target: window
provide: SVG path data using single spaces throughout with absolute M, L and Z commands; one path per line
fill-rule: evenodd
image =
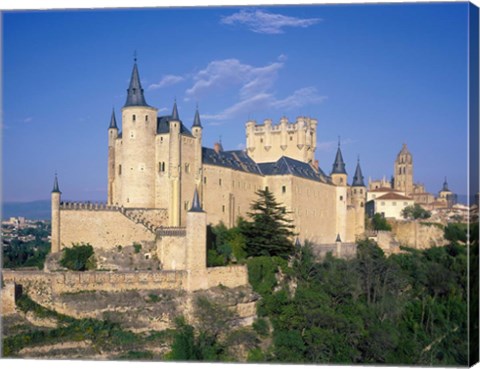
M 145 116 L 145 121 L 148 122 L 148 115 Z
M 185 163 L 185 173 L 190 173 L 190 165 L 189 163 Z
M 363 189 L 361 189 L 359 190 L 360 194 L 363 194 Z
M 361 201 L 360 205 L 363 209 L 364 206 L 364 203 L 362 202 Z
M 159 164 L 159 172 L 164 172 L 165 170 L 165 162 L 161 162 L 157 163 Z
M 263 138 L 261 138 L 260 141 L 260 143 L 263 143 Z
M 340 196 L 340 201 L 343 201 L 343 196 Z
M 385 202 L 381 202 L 381 205 L 384 206 L 385 206 Z
M 163 143 L 163 137 L 160 137 L 160 142 Z
M 405 207 L 406 206 L 409 204 L 406 202 L 403 203 Z
M 293 136 L 290 135 L 290 141 L 293 141 Z
M 286 193 L 286 186 L 282 186 L 282 193 Z
M 222 184 L 222 182 L 221 177 L 218 182 L 219 184 L 220 187 Z
M 396 202 L 392 202 L 392 205 L 395 206 L 396 206 Z
M 225 210 L 225 205 L 222 205 L 222 211 L 224 214 Z
M 122 167 L 123 166 L 119 165 L 118 170 L 118 174 L 121 175 L 122 173 Z
M 184 210 L 189 210 L 189 201 L 185 201 L 184 204 Z
M 203 183 L 206 184 L 207 182 L 207 177 L 204 177 Z
M 355 190 L 354 188 L 354 194 L 358 193 L 357 192 L 356 188 Z
M 269 189 L 269 187 L 267 186 L 265 186 L 265 191 L 268 191 Z
M 135 122 L 136 121 L 136 117 L 135 113 L 132 117 L 132 121 Z
M 342 184 L 343 183 L 343 179 L 341 176 L 339 182 L 340 183 Z

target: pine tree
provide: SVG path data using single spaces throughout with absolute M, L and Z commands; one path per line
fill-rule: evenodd
M 291 239 L 295 234 L 292 230 L 294 227 L 291 220 L 287 217 L 288 213 L 285 207 L 277 203 L 272 193 L 267 189 L 263 190 L 259 190 L 255 193 L 260 197 L 251 206 L 252 211 L 248 214 L 253 221 L 243 221 L 240 225 L 240 229 L 246 240 L 246 251 L 249 256 L 278 256 L 283 258 L 287 258 L 294 253 L 294 247 Z

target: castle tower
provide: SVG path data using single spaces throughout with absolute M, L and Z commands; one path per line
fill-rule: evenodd
M 206 260 L 206 241 L 207 217 L 201 206 L 197 188 L 195 188 L 192 206 L 187 214 L 186 231 L 187 240 L 186 259 L 187 281 L 187 290 L 193 290 L 204 289 L 208 288 L 207 267 Z
M 413 159 L 411 154 L 408 149 L 406 144 L 403 144 L 402 148 L 397 157 L 395 161 L 394 168 L 394 189 L 403 192 L 406 196 L 410 196 L 413 192 Z
M 333 183 L 336 187 L 336 231 L 342 239 L 347 240 L 347 207 L 348 201 L 347 196 L 348 192 L 347 181 L 347 174 L 340 147 L 340 140 L 338 143 L 338 147 L 334 163 L 332 168 L 331 177 Z
M 54 185 L 51 194 L 51 253 L 60 252 L 60 207 L 61 193 L 59 189 L 57 174 L 55 174 Z
M 317 120 L 312 118 L 304 117 L 298 117 L 295 123 L 289 123 L 287 118 L 282 117 L 279 124 L 274 125 L 272 119 L 265 119 L 263 124 L 258 124 L 253 120 L 249 120 L 246 124 L 246 134 L 247 142 L 246 147 L 247 153 L 256 163 L 274 162 L 284 156 L 308 163 L 313 164 L 316 145 L 316 134 Z
M 171 196 L 170 201 L 169 212 L 170 226 L 180 226 L 181 222 L 181 145 L 181 139 L 180 135 L 181 123 L 178 112 L 176 101 L 175 101 L 173 106 L 171 118 L 169 122 L 170 129 L 169 138 L 170 143 L 169 150 L 169 162 L 168 171 L 170 186 L 170 192 Z
M 118 136 L 118 129 L 114 110 L 112 108 L 112 114 L 108 131 L 108 179 L 107 200 L 107 204 L 111 205 L 113 203 L 114 193 L 115 169 L 115 143 Z
M 202 170 L 202 134 L 203 128 L 201 124 L 198 106 L 197 106 L 196 110 L 193 124 L 191 128 L 192 134 L 195 138 L 195 145 L 194 152 L 195 150 L 194 157 L 195 155 L 194 162 L 194 176 L 195 184 L 199 190 L 200 194 L 203 199 L 202 182 L 202 175 L 203 177 Z
M 153 159 L 155 156 L 155 139 L 157 123 L 157 109 L 150 106 L 146 103 L 140 80 L 137 64 L 135 59 L 125 105 L 122 109 L 122 163 L 119 163 L 118 177 L 121 182 L 120 204 L 126 207 L 149 208 L 155 207 L 155 163 Z
M 343 160 L 343 158 L 340 147 L 340 141 L 339 139 L 337 152 L 336 154 L 335 161 L 334 161 L 331 173 L 331 177 L 334 184 L 338 186 L 346 186 L 347 184 L 347 173 L 345 168 L 345 164 Z
M 351 197 L 352 203 L 355 209 L 355 234 L 356 236 L 360 235 L 364 233 L 365 227 L 365 211 L 366 191 L 366 187 L 364 183 L 364 178 L 361 169 L 359 160 L 358 159 L 356 170 L 354 175 L 352 184 L 351 189 Z

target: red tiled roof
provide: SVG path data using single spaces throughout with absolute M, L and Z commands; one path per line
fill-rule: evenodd
M 375 199 L 378 200 L 413 200 L 412 198 L 396 193 L 391 192 L 391 193 L 386 194 Z

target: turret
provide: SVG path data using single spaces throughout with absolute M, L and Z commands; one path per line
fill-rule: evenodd
M 180 134 L 181 128 L 181 122 L 179 116 L 176 100 L 175 100 L 172 111 L 171 117 L 169 122 L 170 128 L 170 161 L 169 172 L 171 195 L 169 212 L 170 210 L 170 226 L 180 226 L 181 220 L 181 185 L 180 181 L 181 169 L 181 146 L 180 148 L 181 140 Z
M 366 187 L 364 183 L 364 178 L 361 170 L 360 163 L 359 159 L 358 159 L 356 168 L 352 183 L 351 192 L 351 200 L 355 210 L 355 236 L 357 237 L 363 234 L 365 230 L 365 211 L 366 191 Z
M 55 173 L 53 188 L 51 194 L 51 253 L 60 252 L 60 207 L 61 193 L 59 189 L 57 174 Z
M 198 187 L 201 193 L 202 193 L 202 159 L 202 133 L 203 129 L 201 123 L 199 111 L 197 106 L 193 123 L 192 127 L 192 133 L 195 138 L 194 159 L 194 178 L 196 186 Z
M 147 208 L 155 206 L 155 173 L 155 139 L 157 127 L 157 110 L 146 103 L 140 80 L 136 59 L 135 59 L 128 90 L 126 102 L 122 110 L 122 144 L 121 161 L 114 164 L 119 168 L 115 181 L 120 180 L 120 204 L 126 207 L 134 207 Z M 120 170 L 120 164 L 125 170 Z
M 343 158 L 340 147 L 340 141 L 339 139 L 337 152 L 336 154 L 335 161 L 334 161 L 331 173 L 331 177 L 334 184 L 338 186 L 346 186 L 347 184 L 347 173 L 345 168 L 345 164 L 343 160 Z
M 118 137 L 118 129 L 114 109 L 112 109 L 112 113 L 110 123 L 108 130 L 108 178 L 107 201 L 108 204 L 112 204 L 114 195 L 113 194 L 114 190 L 115 170 L 115 142 Z
M 204 289 L 208 288 L 207 267 L 206 258 L 206 241 L 207 217 L 201 206 L 197 188 L 195 189 L 191 207 L 187 214 L 186 230 L 187 238 L 186 263 L 187 277 L 187 289 L 192 290 Z

